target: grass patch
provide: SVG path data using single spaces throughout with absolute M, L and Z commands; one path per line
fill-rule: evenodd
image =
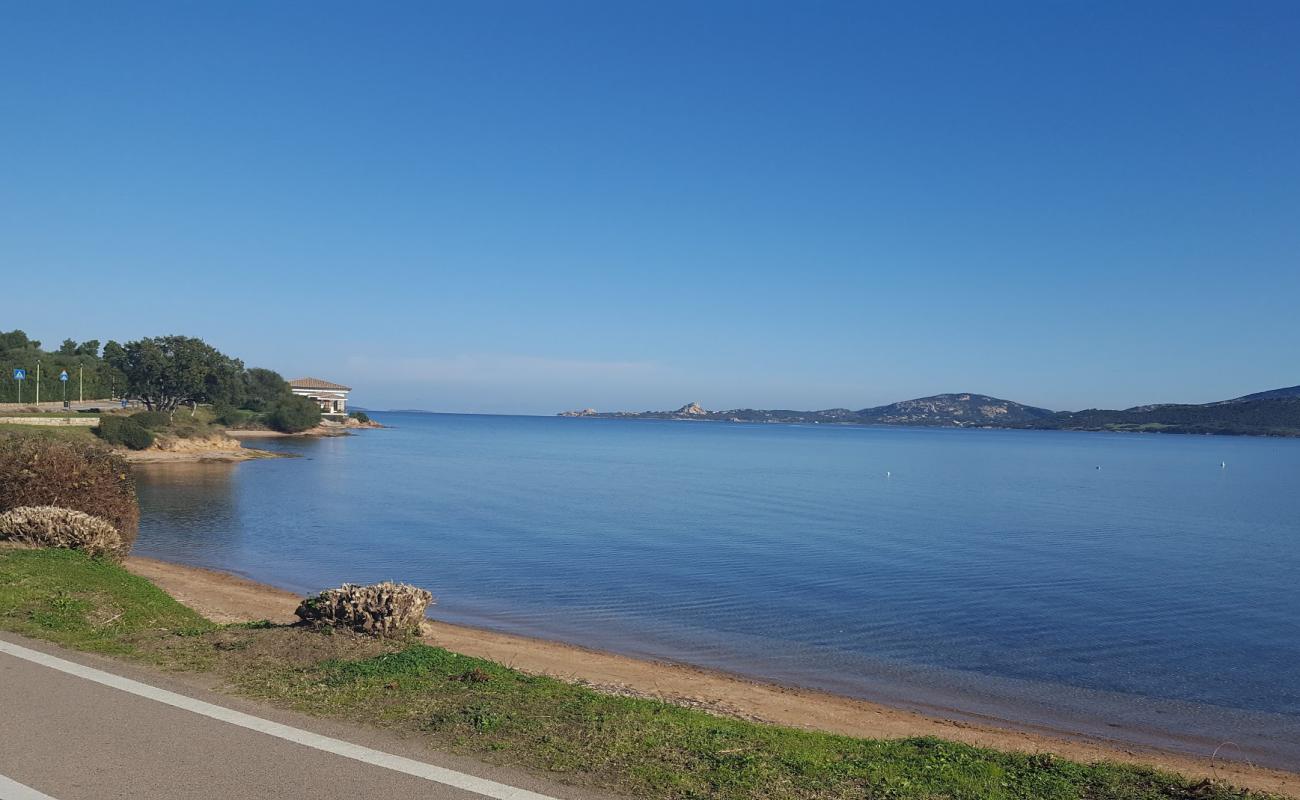
M 431 746 L 561 775 L 568 782 L 608 789 L 651 800 L 859 798 L 877 800 L 1232 800 L 1260 795 L 1138 767 L 1103 763 L 1087 765 L 1046 756 L 999 752 L 931 738 L 870 740 L 782 728 L 720 717 L 651 700 L 611 696 L 548 677 L 528 675 L 496 663 L 409 641 L 383 641 L 341 632 L 331 634 L 264 623 L 217 626 L 116 565 L 66 551 L 0 550 L 0 627 L 69 646 L 143 659 L 171 668 L 214 671 L 233 691 L 318 715 L 362 721 L 421 737 Z
M 0 627 L 21 634 L 44 639 L 72 648 L 123 655 L 143 655 L 139 645 L 143 639 L 163 633 L 200 632 L 216 627 L 211 623 L 146 580 L 133 575 L 111 562 L 93 559 L 73 550 L 51 550 L 0 549 Z
M 243 685 L 243 691 L 311 713 L 369 721 L 421 733 L 438 747 L 565 775 L 569 780 L 649 798 L 918 798 L 1059 800 L 1083 798 L 1241 798 L 1247 794 L 1212 784 L 1196 784 L 1152 770 L 1113 764 L 1086 765 L 1045 756 L 999 752 L 931 738 L 870 740 L 770 726 L 719 717 L 650 700 L 610 696 L 552 678 L 524 674 L 495 663 L 415 643 L 403 649 L 356 660 L 332 660 L 281 672 L 274 681 L 261 676 Z
M 26 436 L 40 437 L 85 442 L 98 441 L 90 426 L 78 425 L 29 425 L 18 423 L 0 423 L 0 433 L 14 433 Z

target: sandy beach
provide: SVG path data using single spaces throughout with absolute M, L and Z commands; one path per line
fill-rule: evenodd
M 812 690 L 792 688 L 684 665 L 638 659 L 559 643 L 432 621 L 426 627 L 425 641 L 460 653 L 494 660 L 520 670 L 580 682 L 607 692 L 655 698 L 724 715 L 788 726 L 865 737 L 935 736 L 979 746 L 1028 752 L 1049 752 L 1082 762 L 1104 760 L 1150 765 L 1196 777 L 1228 781 L 1238 786 L 1300 797 L 1300 775 L 1222 759 L 1132 747 L 1107 740 L 1073 735 L 1067 731 L 1022 728 L 995 720 L 973 723 L 946 717 L 942 708 L 927 715 Z M 265 619 L 292 623 L 299 595 L 230 574 L 133 556 L 126 561 L 127 568 L 159 585 L 179 600 L 219 623 Z

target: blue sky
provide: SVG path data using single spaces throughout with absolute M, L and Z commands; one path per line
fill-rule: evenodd
M 0 325 L 49 341 L 189 332 L 255 365 L 351 383 L 364 406 L 545 414 L 574 407 L 859 407 L 944 391 L 978 391 L 1057 409 L 1210 400 L 1300 382 L 1300 46 L 1300 5 L 1293 2 L 771 3 L 747 2 L 181 3 L 6 3 L 0 7 Z

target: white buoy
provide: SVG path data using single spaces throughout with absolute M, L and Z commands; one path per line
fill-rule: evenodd
M 887 478 L 892 477 L 892 472 L 888 471 L 886 471 L 886 476 Z
M 1226 469 L 1226 462 L 1221 462 L 1221 469 Z

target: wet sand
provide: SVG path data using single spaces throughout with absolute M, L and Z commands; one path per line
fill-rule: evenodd
M 529 672 L 584 683 L 602 691 L 658 699 L 729 716 L 787 726 L 871 738 L 934 736 L 979 746 L 1027 752 L 1048 752 L 1078 761 L 1110 761 L 1149 765 L 1200 778 L 1223 780 L 1239 786 L 1300 797 L 1300 775 L 1210 756 L 1202 757 L 1139 747 L 1046 727 L 1028 727 L 1001 720 L 965 721 L 939 707 L 923 714 L 818 691 L 786 687 L 716 671 L 663 662 L 638 659 L 549 641 L 432 621 L 426 627 L 426 641 L 463 654 L 490 659 Z M 299 595 L 225 573 L 132 556 L 126 562 L 127 569 L 151 580 L 182 602 L 220 623 L 266 619 L 276 622 L 292 622 Z

